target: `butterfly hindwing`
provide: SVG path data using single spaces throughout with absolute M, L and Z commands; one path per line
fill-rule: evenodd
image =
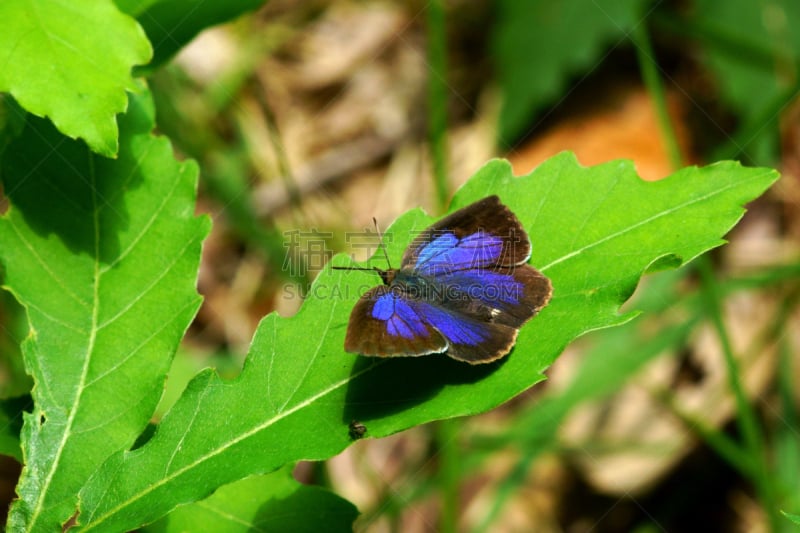
M 381 285 L 370 290 L 362 296 L 356 304 L 351 314 L 344 346 L 347 351 L 369 356 L 387 357 L 400 355 L 405 356 L 417 356 L 441 352 L 447 348 L 447 342 L 439 331 L 433 328 L 430 324 L 400 292 L 385 285 Z
M 465 308 L 450 308 L 421 301 L 414 301 L 412 304 L 418 312 L 423 317 L 448 340 L 447 355 L 451 358 L 473 364 L 490 362 L 500 358 L 507 354 L 513 346 L 518 332 L 517 327 L 490 320 L 486 307 L 476 314 L 476 309 L 472 309 L 471 314 L 463 312 Z
M 478 319 L 483 319 L 515 327 L 519 327 L 538 312 L 549 300 L 552 289 L 549 280 L 535 269 L 526 264 L 513 267 L 500 267 L 493 269 L 475 269 L 455 272 L 441 277 L 437 280 L 449 288 L 444 292 L 453 295 L 458 294 L 463 302 L 447 301 L 445 305 L 461 309 L 462 314 L 473 315 Z

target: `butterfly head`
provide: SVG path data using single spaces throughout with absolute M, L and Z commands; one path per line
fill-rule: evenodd
M 397 269 L 393 269 L 389 260 L 388 253 L 383 242 L 383 238 L 377 224 L 377 220 L 373 217 L 373 221 L 377 233 L 381 238 L 379 247 L 380 247 L 386 260 L 387 264 L 390 267 L 386 269 L 382 269 L 375 267 L 346 267 L 332 266 L 332 269 L 337 270 L 350 270 L 373 271 L 379 274 L 384 285 L 391 285 L 395 278 L 397 273 Z
M 397 274 L 397 269 L 388 269 L 384 270 L 376 268 L 374 269 L 379 275 L 385 285 L 391 285 L 395 278 Z

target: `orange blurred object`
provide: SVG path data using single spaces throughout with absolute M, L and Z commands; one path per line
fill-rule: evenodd
M 638 173 L 645 180 L 656 180 L 672 174 L 674 170 L 668 156 L 651 99 L 643 88 L 620 89 L 597 111 L 559 121 L 551 130 L 539 135 L 507 156 L 512 164 L 515 174 L 519 175 L 527 173 L 548 158 L 564 150 L 570 150 L 575 152 L 581 164 L 589 166 L 620 158 L 633 160 Z M 687 129 L 681 120 L 685 116 L 680 99 L 668 96 L 669 111 L 682 153 L 686 158 L 688 142 Z

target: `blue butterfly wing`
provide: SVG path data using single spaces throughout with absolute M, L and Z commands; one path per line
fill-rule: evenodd
M 515 215 L 494 195 L 453 213 L 431 226 L 415 238 L 404 254 L 400 271 L 386 271 L 382 276 L 386 285 L 373 288 L 358 301 L 351 314 L 345 344 L 346 351 L 372 356 L 414 356 L 444 352 L 450 357 L 473 364 L 490 362 L 505 356 L 513 347 L 519 328 L 549 302 L 552 291 L 550 280 L 527 264 L 531 247 L 528 237 Z
M 483 317 L 473 309 L 469 310 L 463 307 L 447 307 L 417 298 L 386 286 L 378 286 L 367 292 L 357 303 L 352 312 L 345 341 L 345 349 L 350 352 L 379 357 L 416 356 L 445 352 L 452 358 L 472 363 L 486 363 L 501 357 L 510 351 L 516 338 L 517 328 L 498 322 L 491 322 L 489 309 L 483 309 Z
M 490 196 L 453 213 L 434 224 L 418 235 L 411 243 L 403 256 L 401 268 L 410 269 L 425 275 L 436 276 L 462 270 L 509 267 L 526 263 L 530 257 L 531 247 L 530 240 L 516 216 L 495 196 Z
M 493 269 L 456 271 L 436 278 L 437 283 L 446 288 L 442 291 L 451 297 L 443 304 L 461 310 L 463 314 L 474 315 L 482 319 L 511 326 L 518 328 L 537 313 L 549 300 L 552 290 L 549 280 L 535 269 L 527 265 L 520 265 L 512 268 L 502 267 Z
M 412 301 L 412 305 L 419 315 L 423 317 L 436 331 L 440 332 L 447 342 L 446 354 L 451 358 L 473 364 L 487 363 L 501 358 L 509 352 L 513 346 L 517 336 L 518 328 L 499 322 L 490 320 L 488 315 L 465 313 L 463 309 L 443 306 L 420 300 Z
M 423 278 L 426 286 L 432 287 L 428 295 L 422 293 L 415 307 L 419 314 L 444 336 L 448 343 L 447 354 L 453 358 L 473 363 L 490 362 L 508 353 L 516 340 L 518 329 L 548 303 L 552 293 L 550 280 L 528 264 L 531 247 L 529 239 L 518 219 L 496 196 L 491 196 L 458 211 L 436 223 L 413 240 L 403 257 L 403 270 L 411 275 Z
M 370 356 L 388 357 L 395 356 L 417 356 L 441 352 L 447 349 L 447 342 L 440 332 L 433 327 L 423 314 L 424 310 L 417 307 L 400 291 L 392 289 L 388 286 L 383 285 L 374 288 L 364 294 L 356 304 L 351 314 L 345 341 L 345 349 L 349 352 Z
M 421 247 L 412 268 L 418 273 L 433 276 L 446 275 L 454 272 L 484 268 L 495 265 L 502 251 L 503 243 L 500 237 L 481 231 L 459 238 L 453 233 L 448 232 L 433 236 L 433 240 Z

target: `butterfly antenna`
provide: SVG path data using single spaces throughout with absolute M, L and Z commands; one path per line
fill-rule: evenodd
M 391 271 L 391 264 L 389 260 L 388 253 L 383 240 L 383 235 L 380 230 L 377 221 L 375 217 L 373 217 L 373 221 L 376 231 L 376 232 L 379 237 L 379 246 L 382 250 L 389 268 Z M 352 267 L 332 266 L 331 268 L 334 270 L 349 270 L 372 271 L 382 271 L 376 267 Z
M 388 254 L 383 237 L 383 235 L 380 230 L 377 221 L 375 217 L 373 217 L 373 222 L 377 233 L 379 237 L 379 246 L 382 250 L 384 254 L 389 269 L 391 269 L 391 265 Z

